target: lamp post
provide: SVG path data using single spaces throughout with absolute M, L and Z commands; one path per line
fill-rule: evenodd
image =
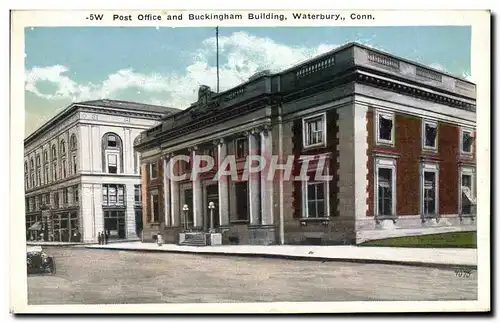
M 187 214 L 189 210 L 189 208 L 187 204 L 184 204 L 183 208 L 182 209 L 184 213 L 184 230 L 187 231 Z
M 213 232 L 214 228 L 214 217 L 213 219 L 214 214 L 215 204 L 212 200 L 210 203 L 209 201 L 209 205 L 208 207 L 210 211 L 210 232 Z

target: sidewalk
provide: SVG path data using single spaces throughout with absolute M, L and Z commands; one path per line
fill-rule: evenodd
M 290 245 L 278 246 L 232 245 L 198 247 L 182 246 L 171 244 L 166 244 L 161 247 L 153 243 L 131 242 L 123 242 L 121 243 L 112 243 L 105 245 L 90 245 L 85 248 L 138 251 L 208 254 L 213 255 L 269 257 L 295 259 L 301 259 L 331 261 L 341 261 L 371 263 L 399 264 L 420 266 L 443 267 L 452 267 L 456 266 L 477 267 L 477 249 L 444 248 L 440 249 L 422 248 L 363 247 L 353 246 L 294 246 Z
M 49 241 L 27 241 L 26 244 L 30 246 L 69 246 L 67 247 L 74 246 L 83 246 L 94 245 L 97 243 L 93 242 L 69 242 Z M 116 243 L 135 242 L 140 242 L 140 240 L 136 239 L 134 240 L 115 240 Z

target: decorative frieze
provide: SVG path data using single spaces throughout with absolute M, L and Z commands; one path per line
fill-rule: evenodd
M 368 60 L 377 64 L 383 65 L 391 68 L 399 70 L 400 68 L 400 64 L 399 60 L 392 58 L 388 56 L 373 52 L 368 52 Z
M 235 98 L 240 96 L 244 94 L 245 87 L 241 87 L 239 88 L 238 88 L 229 92 L 224 97 L 224 101 L 229 101 L 235 99 Z
M 322 70 L 326 69 L 335 65 L 335 58 L 334 56 L 330 56 L 318 61 L 309 64 L 303 67 L 296 72 L 296 78 L 299 79 L 308 76 L 321 70 Z
M 420 77 L 425 78 L 439 82 L 442 82 L 442 75 L 436 72 L 420 67 L 417 66 L 416 69 L 416 75 Z

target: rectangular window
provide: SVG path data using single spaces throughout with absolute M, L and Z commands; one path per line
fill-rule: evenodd
M 461 149 L 461 153 L 464 154 L 471 154 L 472 152 L 472 148 L 474 139 L 472 130 L 461 129 L 460 143 Z
M 438 196 L 439 170 L 438 165 L 432 164 L 423 164 L 422 166 L 420 178 L 421 182 L 421 211 L 423 216 L 427 216 L 432 217 L 436 216 L 438 212 L 439 201 Z
M 376 124 L 377 143 L 394 145 L 394 113 L 386 113 L 378 112 L 376 116 L 376 120 L 375 124 Z
M 112 174 L 116 174 L 117 172 L 117 155 L 115 154 L 109 154 L 107 159 L 108 163 L 108 173 Z
M 156 179 L 158 176 L 158 168 L 157 170 L 158 163 L 156 162 L 150 164 L 150 179 Z
M 326 115 L 324 112 L 323 114 L 303 119 L 303 128 L 304 148 L 323 146 L 326 144 Z
M 53 163 L 53 180 L 56 181 L 57 181 L 57 163 Z
M 134 185 L 134 200 L 136 205 L 141 205 L 142 201 L 141 194 L 141 185 Z
M 249 148 L 248 143 L 248 139 L 246 138 L 239 138 L 235 140 L 235 147 L 236 157 L 237 159 L 241 159 L 245 158 L 248 154 Z
M 107 143 L 108 147 L 117 147 L 117 143 L 116 138 L 114 135 L 108 135 L 108 141 Z
M 465 215 L 472 215 L 476 213 L 476 209 L 475 209 L 477 201 L 476 197 L 475 170 L 472 168 L 462 168 L 460 172 L 460 214 Z
M 158 190 L 154 190 L 150 192 L 151 202 L 151 221 L 152 223 L 157 222 L 159 214 L 159 205 Z
M 124 205 L 124 187 L 122 186 L 118 186 L 118 190 L 117 188 L 118 194 L 118 205 Z
M 66 178 L 67 174 L 66 160 L 63 160 L 62 163 L 62 178 Z
M 30 211 L 29 204 L 29 198 L 25 198 L 25 206 L 26 212 Z
M 60 207 L 59 206 L 59 196 L 58 192 L 54 192 L 53 194 L 54 206 L 56 208 Z
M 328 217 L 327 192 L 327 182 L 308 182 L 304 184 L 304 190 L 305 194 L 304 199 L 304 218 L 324 218 Z
M 115 186 L 109 186 L 108 189 L 108 200 L 109 205 L 116 205 L 117 201 L 117 190 Z
M 73 201 L 76 205 L 79 201 L 79 189 L 78 185 L 74 185 L 76 186 L 73 186 Z
M 28 203 L 28 210 L 33 211 L 34 209 L 33 203 L 33 199 L 34 198 L 30 197 Z
M 235 191 L 236 213 L 236 219 L 239 221 L 249 221 L 249 213 L 248 182 L 235 182 Z
M 125 204 L 125 200 L 124 198 L 125 194 L 125 190 L 123 185 L 104 184 L 102 190 L 103 188 L 103 205 L 106 206 L 124 206 Z
M 392 190 L 393 192 L 392 183 L 392 170 L 387 168 L 379 168 L 378 177 L 379 182 L 378 185 L 378 215 L 387 215 L 389 216 L 393 214 L 392 201 Z
M 72 158 L 72 164 L 73 170 L 73 174 L 76 174 L 77 172 L 77 164 L 76 155 L 73 155 Z
M 105 186 L 103 185 L 102 191 L 103 195 L 103 199 L 102 204 L 104 205 L 108 205 L 108 191 L 107 186 Z
M 437 144 L 438 126 L 436 122 L 424 121 L 423 120 L 423 124 L 422 135 L 423 133 L 422 140 L 423 148 L 425 149 L 429 149 L 436 150 L 437 148 Z
M 63 204 L 68 204 L 68 188 L 64 188 L 63 191 Z
M 49 166 L 47 165 L 45 165 L 44 170 L 45 168 L 44 175 L 44 179 L 46 185 L 49 181 Z
M 379 217 L 395 217 L 396 215 L 396 159 L 382 158 L 376 159 L 375 178 L 375 207 L 375 215 Z

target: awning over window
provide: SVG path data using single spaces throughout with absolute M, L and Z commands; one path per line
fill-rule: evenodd
M 473 196 L 470 188 L 465 186 L 462 186 L 462 192 L 472 204 L 476 204 L 477 202 L 476 197 Z
M 34 230 L 36 231 L 41 230 L 41 224 L 40 222 L 36 222 L 27 229 L 29 230 Z

